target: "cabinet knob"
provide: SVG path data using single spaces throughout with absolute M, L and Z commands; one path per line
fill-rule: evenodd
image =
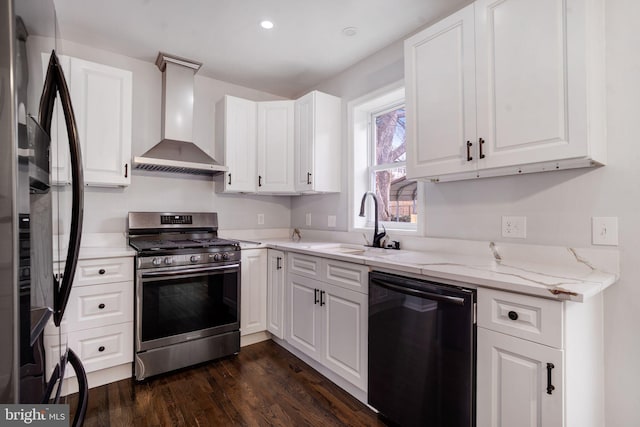
M 105 349 L 105 347 L 104 346 L 100 346 L 98 349 L 99 352 L 103 352 Z
M 101 275 L 104 275 L 106 272 L 106 270 L 104 269 L 100 269 L 98 273 Z
M 98 307 L 99 309 L 103 309 L 105 308 L 105 304 L 104 303 L 100 303 Z
M 518 313 L 514 311 L 509 311 L 508 314 L 509 319 L 514 320 L 514 321 L 518 319 Z

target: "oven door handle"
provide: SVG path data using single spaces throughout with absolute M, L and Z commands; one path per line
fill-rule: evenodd
M 188 274 L 200 273 L 204 273 L 214 271 L 227 270 L 240 267 L 240 264 L 233 264 L 231 265 L 227 265 L 215 267 L 199 268 L 195 268 L 181 269 L 170 271 L 160 271 L 144 272 L 141 274 L 142 278 L 155 277 L 165 277 L 181 275 Z

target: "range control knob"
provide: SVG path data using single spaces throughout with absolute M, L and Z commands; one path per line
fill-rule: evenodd
M 165 257 L 164 260 L 164 264 L 167 265 L 171 265 L 173 262 L 173 258 L 171 257 Z
M 213 256 L 214 261 L 218 262 L 222 260 L 222 255 L 219 253 L 215 253 Z
M 222 259 L 224 260 L 228 260 L 230 259 L 230 255 L 233 255 L 227 252 L 223 252 L 225 253 L 222 253 Z
M 200 255 L 192 255 L 190 258 L 190 262 L 192 263 L 196 263 L 199 262 L 201 258 Z
M 162 261 L 162 260 L 163 259 L 155 257 L 157 258 L 153 258 L 152 263 L 154 266 L 158 266 L 161 265 Z

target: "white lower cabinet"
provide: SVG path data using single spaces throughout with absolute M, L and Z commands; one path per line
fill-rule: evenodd
M 541 426 L 546 427 L 598 427 L 604 425 L 603 362 L 602 295 L 594 296 L 582 303 L 559 301 L 482 288 L 477 291 L 478 316 L 477 343 L 477 427 Z
M 243 249 L 241 252 L 241 336 L 264 331 L 267 329 L 267 277 L 264 275 L 267 270 L 267 250 L 263 248 L 256 249 Z
M 133 257 L 117 257 L 113 258 L 83 259 L 78 261 L 73 285 L 63 319 L 60 325 L 61 341 L 59 341 L 56 329 L 51 322 L 45 330 L 44 342 L 48 374 L 52 371 L 59 357 L 60 348 L 70 348 L 78 355 L 87 373 L 90 388 L 126 378 L 131 376 L 131 363 L 133 359 Z M 63 263 L 58 263 L 53 267 L 57 271 L 63 271 Z M 70 377 L 75 375 L 72 369 L 66 369 L 65 376 Z M 73 393 L 74 389 L 66 388 L 63 393 Z
M 284 315 L 285 293 L 286 265 L 285 253 L 274 249 L 268 249 L 267 256 L 267 329 L 273 336 L 284 340 Z
M 477 374 L 477 414 L 478 426 L 505 426 L 533 427 L 537 426 L 554 427 L 563 425 L 563 354 L 562 350 L 553 348 L 482 328 L 478 328 L 477 364 L 479 368 Z M 552 386 L 553 390 L 548 391 L 547 386 Z
M 367 390 L 367 347 L 368 297 L 366 283 L 367 278 L 365 266 L 318 258 L 314 259 L 319 265 L 319 280 L 289 272 L 287 276 L 287 300 L 288 314 L 285 338 L 289 344 L 320 363 L 362 390 Z M 339 286 L 332 283 L 325 273 L 335 271 L 338 265 L 341 271 L 353 270 L 352 277 L 361 277 L 363 282 L 362 293 L 349 288 L 352 284 Z

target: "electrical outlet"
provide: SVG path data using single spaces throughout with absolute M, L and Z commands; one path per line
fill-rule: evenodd
M 515 238 L 526 238 L 526 217 L 522 216 L 502 216 L 502 237 Z
M 264 214 L 257 214 L 257 221 L 258 225 L 264 225 Z
M 592 217 L 592 244 L 597 245 L 603 245 L 618 246 L 618 217 Z
M 311 226 L 311 213 L 306 213 L 306 220 L 305 222 L 307 226 Z
M 334 215 L 328 215 L 328 227 L 336 227 L 336 216 Z

